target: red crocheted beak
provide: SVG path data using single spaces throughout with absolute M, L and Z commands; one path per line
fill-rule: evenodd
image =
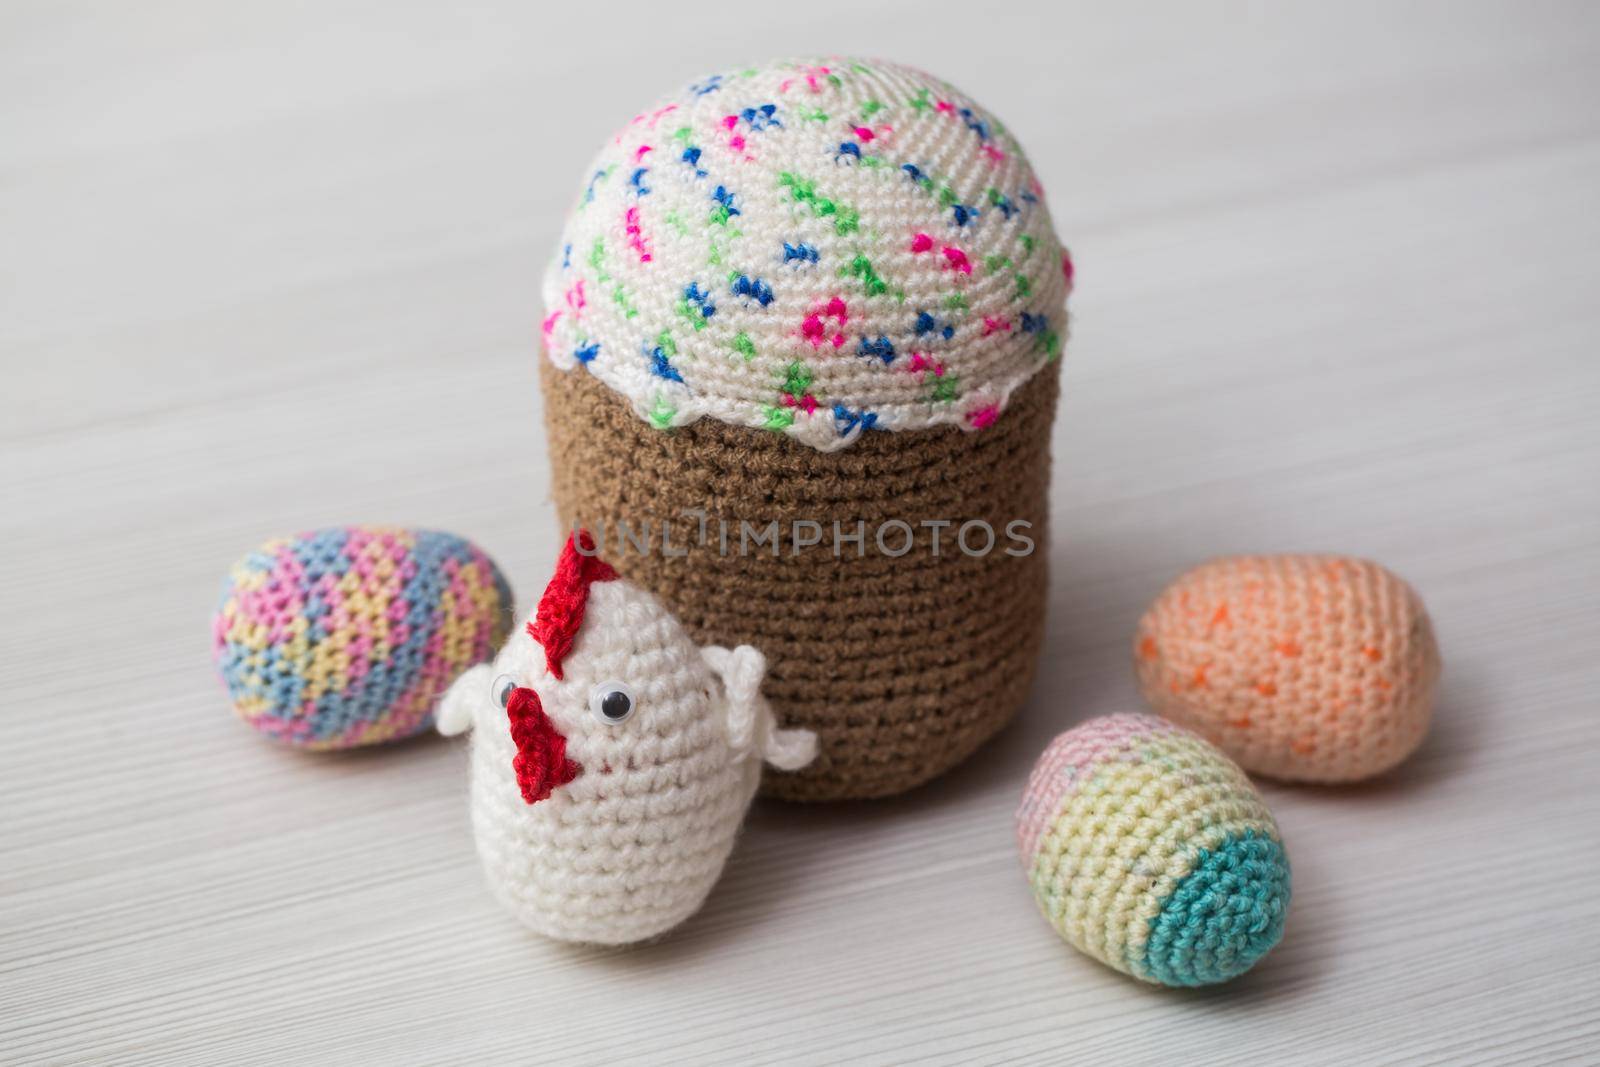
M 566 756 L 567 742 L 544 711 L 538 694 L 531 688 L 520 687 L 513 690 L 507 704 L 511 734 L 517 749 L 513 764 L 519 786 L 526 803 L 533 804 L 548 798 L 554 789 L 572 782 L 582 770 L 581 765 Z

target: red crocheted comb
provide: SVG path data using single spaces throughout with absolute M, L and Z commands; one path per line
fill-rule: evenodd
M 570 650 L 582 622 L 591 584 L 595 582 L 617 580 L 615 568 L 598 557 L 594 540 L 587 530 L 578 529 L 568 540 L 558 560 L 554 574 L 540 601 L 534 621 L 527 624 L 527 632 L 544 647 L 548 670 L 557 680 L 562 678 L 562 661 Z

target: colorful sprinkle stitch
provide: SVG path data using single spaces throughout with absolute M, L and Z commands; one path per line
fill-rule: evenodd
M 779 430 L 823 450 L 846 446 L 863 432 L 954 425 L 979 432 L 1004 417 L 1004 397 L 1059 355 L 1065 336 L 1064 302 L 1073 282 L 1072 263 L 1053 231 L 1037 180 L 1015 139 L 977 104 L 923 73 L 890 64 L 833 59 L 780 62 L 708 75 L 658 107 L 638 113 L 591 166 L 545 282 L 544 352 L 562 369 L 582 367 L 621 393 L 663 430 L 708 416 L 730 423 Z M 805 388 L 772 390 L 796 363 L 808 369 Z

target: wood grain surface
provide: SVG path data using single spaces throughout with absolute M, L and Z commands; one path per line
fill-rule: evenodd
M 1584 4 L 1401 6 L 777 5 L 316 3 L 10 2 L 0 5 L 0 354 L 0 1060 L 9 1063 L 1245 1063 L 1536 1064 L 1600 1059 L 1600 107 L 1600 13 Z M 665 942 L 623 952 L 543 943 L 505 918 L 482 887 L 467 823 L 464 750 L 438 738 L 345 756 L 307 756 L 261 741 L 231 716 L 208 661 L 207 619 L 228 563 L 266 537 L 331 523 L 394 522 L 457 529 L 487 547 L 530 605 L 557 550 L 534 379 L 538 276 L 592 149 L 639 105 L 713 68 L 775 53 L 845 50 L 939 70 L 1001 114 L 1030 148 L 1080 272 L 1055 445 L 1051 611 L 1044 670 L 1018 723 L 951 776 L 895 802 L 818 807 L 759 804 L 706 910 Z M 1419 755 L 1383 781 L 1355 789 L 1266 788 L 1294 860 L 1295 900 L 1284 943 L 1246 978 L 1202 993 L 1147 989 L 1072 952 L 1038 917 L 1013 852 L 1010 816 L 1031 761 L 1053 734 L 1091 715 L 1137 707 L 1127 646 L 1141 608 L 1180 569 L 1217 553 L 1328 549 L 1378 558 L 1413 581 L 1433 611 L 1447 666 L 1435 728 Z

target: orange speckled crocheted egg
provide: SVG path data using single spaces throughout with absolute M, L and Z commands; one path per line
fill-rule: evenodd
M 1373 562 L 1318 554 L 1220 558 L 1186 572 L 1160 594 L 1138 625 L 1134 660 L 1144 698 L 1162 715 L 1209 738 L 1249 772 L 1286 780 L 1330 783 L 1363 780 L 1395 766 L 1417 748 L 1428 729 L 1440 661 L 1432 626 L 1419 597 L 1401 578 Z

